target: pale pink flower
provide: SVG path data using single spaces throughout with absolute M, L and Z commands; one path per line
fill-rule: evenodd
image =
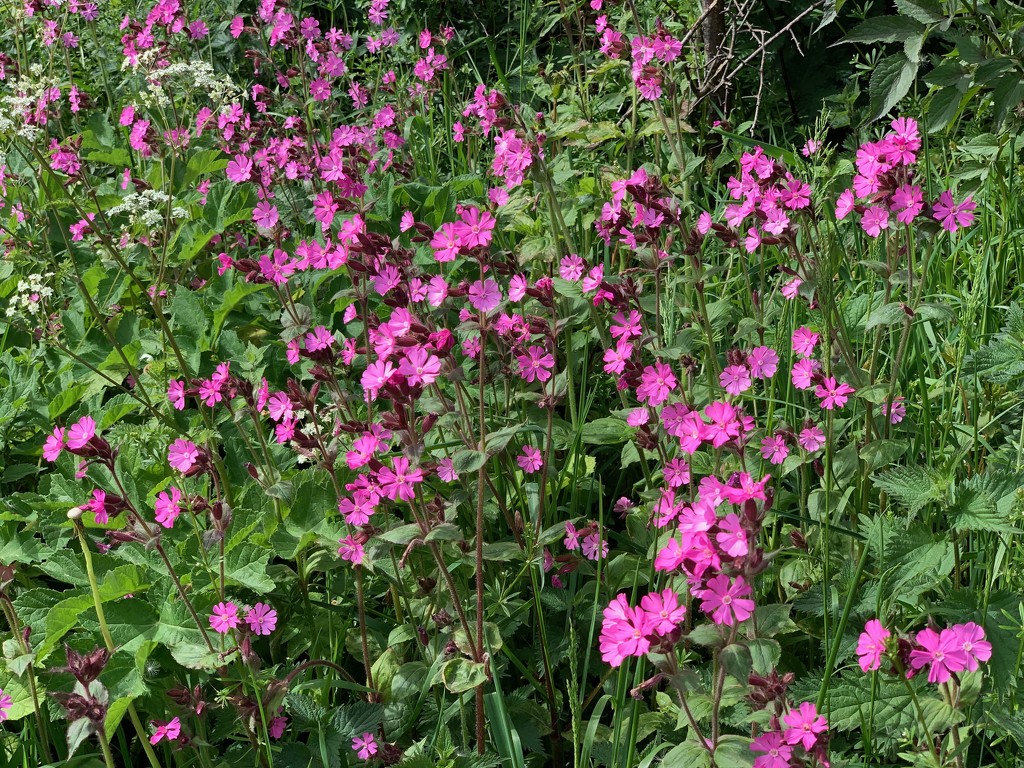
M 746 359 L 747 366 L 749 367 L 751 376 L 756 379 L 763 379 L 773 377 L 777 371 L 779 360 L 778 353 L 772 348 L 765 346 L 760 346 L 751 350 Z
M 378 753 L 378 746 L 372 733 L 368 732 L 364 732 L 361 736 L 354 737 L 352 740 L 352 748 L 361 760 L 367 760 Z
M 778 465 L 783 463 L 789 454 L 789 450 L 786 444 L 786 440 L 784 436 L 778 434 L 771 436 L 767 436 L 762 440 L 761 455 L 773 465 Z
M 813 425 L 802 430 L 798 437 L 798 442 L 803 449 L 809 452 L 812 452 L 819 449 L 825 445 L 826 437 L 823 431 L 817 425 Z
M 752 383 L 750 373 L 746 366 L 742 365 L 733 365 L 725 368 L 720 375 L 720 384 L 726 391 L 730 395 L 737 396 L 751 387 Z
M 813 354 L 820 337 L 820 335 L 803 326 L 793 331 L 792 338 L 792 347 L 794 352 L 803 357 L 809 357 Z
M 961 203 L 955 203 L 951 194 L 948 190 L 941 193 L 938 200 L 932 206 L 935 219 L 940 222 L 942 228 L 954 234 L 959 228 L 970 226 L 973 222 L 975 217 L 973 213 L 977 206 L 970 195 Z
M 168 461 L 171 467 L 183 473 L 187 473 L 198 462 L 200 453 L 198 447 L 190 441 L 182 439 L 177 439 L 168 447 Z

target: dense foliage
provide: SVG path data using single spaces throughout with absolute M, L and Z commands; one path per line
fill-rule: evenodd
M 1024 721 L 1016 698 L 1024 649 L 1020 507 L 1024 473 L 1024 313 L 1016 287 L 1024 213 L 1018 200 L 1021 14 L 1013 7 L 898 0 L 895 14 L 834 4 L 601 2 L 436 5 L 373 0 L 368 6 L 30 0 L 0 9 L 0 596 L 4 617 L 0 681 L 0 760 L 4 765 L 409 766 L 1006 766 L 1024 755 Z

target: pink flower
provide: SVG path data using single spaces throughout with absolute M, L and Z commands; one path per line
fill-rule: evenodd
M 250 179 L 253 166 L 252 160 L 243 155 L 237 155 L 228 164 L 225 170 L 228 179 L 235 183 L 241 183 Z
M 231 602 L 220 602 L 214 606 L 209 620 L 212 628 L 218 633 L 225 634 L 231 629 L 235 628 L 239 625 L 238 606 Z
M 364 558 L 364 546 L 358 541 L 351 534 L 339 540 L 340 545 L 338 551 L 339 557 L 343 560 L 351 562 L 354 565 L 360 565 Z
M 912 670 L 918 670 L 929 664 L 928 683 L 942 683 L 948 681 L 953 673 L 962 671 L 968 668 L 969 658 L 963 647 L 963 642 L 959 634 L 949 629 L 945 629 L 938 633 L 929 628 L 919 631 L 915 638 L 919 647 L 910 652 L 910 665 Z
M 425 349 L 417 347 L 411 350 L 400 362 L 398 373 L 404 376 L 411 386 L 427 386 L 433 383 L 440 374 L 441 362 L 439 358 L 431 354 Z
M 799 289 L 803 282 L 799 277 L 796 277 L 786 283 L 781 287 L 780 291 L 784 298 L 788 300 L 793 300 L 798 295 Z
M 730 395 L 737 396 L 751 387 L 752 383 L 749 370 L 743 365 L 733 365 L 725 368 L 720 375 L 720 384 Z
M 801 390 L 809 389 L 813 384 L 813 378 L 820 368 L 818 361 L 810 358 L 806 358 L 797 361 L 793 366 L 791 372 L 791 380 L 794 387 Z
M 772 348 L 765 346 L 760 346 L 755 348 L 747 355 L 746 362 L 750 370 L 751 376 L 756 379 L 763 379 L 773 377 L 777 371 L 779 360 L 778 353 Z
M 677 387 L 677 382 L 669 365 L 657 360 L 653 366 L 646 366 L 641 375 L 641 382 L 637 389 L 637 397 L 648 405 L 653 406 L 659 405 L 667 400 L 670 393 Z
M 942 228 L 952 233 L 956 232 L 958 228 L 966 227 L 973 223 L 975 217 L 972 212 L 976 209 L 976 204 L 970 195 L 960 204 L 955 203 L 951 194 L 948 190 L 941 193 L 938 200 L 933 205 L 934 218 L 941 223 Z
M 737 413 L 735 407 L 723 401 L 716 401 L 709 404 L 704 411 L 704 415 L 709 421 L 703 428 L 701 436 L 703 440 L 709 440 L 714 448 L 719 448 L 730 440 L 740 435 L 741 425 L 737 418 Z
M 361 736 L 354 737 L 352 740 L 352 748 L 361 760 L 367 760 L 378 752 L 378 746 L 372 733 L 368 732 L 364 732 Z
M 961 649 L 967 657 L 967 670 L 976 671 L 979 667 L 978 661 L 986 662 L 991 658 L 992 650 L 991 644 L 985 640 L 985 633 L 983 628 L 973 622 L 951 627 L 950 631 L 954 633 Z
M 888 417 L 891 424 L 898 424 L 905 418 L 906 412 L 906 408 L 903 396 L 898 396 L 893 398 L 892 404 L 883 403 L 881 407 L 882 413 Z
M 648 593 L 641 601 L 640 607 L 647 613 L 653 632 L 664 636 L 672 632 L 684 620 L 686 613 L 686 607 L 680 604 L 678 595 L 672 589 L 666 589 L 660 592 Z
M 177 517 L 181 511 L 179 504 L 183 495 L 176 487 L 171 487 L 169 495 L 166 491 L 158 494 L 154 505 L 155 513 L 155 519 L 159 524 L 168 529 L 172 528 Z
M 158 721 L 152 721 L 156 728 L 154 733 L 150 738 L 150 743 L 154 745 L 166 738 L 169 742 L 177 739 L 180 734 L 180 719 L 177 717 L 166 723 L 162 723 Z
M 825 445 L 826 437 L 823 431 L 817 425 L 813 425 L 802 430 L 798 437 L 798 442 L 803 449 L 809 452 L 817 450 Z
M 95 434 L 96 430 L 96 423 L 92 417 L 84 416 L 67 431 L 67 448 L 72 451 L 81 449 L 85 447 Z
M 837 384 L 835 377 L 827 377 L 815 388 L 815 394 L 821 401 L 821 407 L 827 410 L 831 410 L 837 407 L 842 407 L 846 404 L 849 395 L 856 391 L 854 388 L 845 382 Z
M 646 611 L 630 607 L 624 593 L 619 593 L 603 611 L 603 622 L 599 642 L 602 660 L 614 667 L 618 667 L 627 656 L 642 656 L 650 649 L 650 642 L 646 637 L 653 630 L 651 618 Z
M 521 454 L 517 458 L 517 463 L 524 472 L 531 474 L 540 470 L 543 465 L 542 453 L 539 449 L 532 446 L 524 446 Z
M 818 333 L 813 332 L 807 328 L 802 326 L 793 332 L 791 340 L 793 351 L 802 357 L 809 357 L 813 354 L 820 337 Z
M 42 454 L 44 459 L 50 462 L 55 462 L 66 445 L 66 432 L 64 428 L 60 427 L 55 427 L 52 434 L 45 441 Z
M 621 339 L 616 342 L 615 348 L 609 348 L 604 351 L 603 357 L 604 363 L 603 370 L 609 374 L 620 374 L 624 371 L 626 362 L 631 358 L 633 351 L 633 345 L 629 342 Z
M 9 712 L 13 705 L 13 698 L 0 689 L 0 723 L 9 718 Z
M 493 279 L 482 280 L 474 281 L 470 286 L 467 294 L 469 302 L 474 308 L 481 312 L 485 313 L 489 312 L 498 306 L 502 298 L 500 289 L 497 283 Z
M 583 260 L 577 254 L 572 254 L 562 258 L 559 267 L 559 274 L 562 279 L 573 282 L 581 280 L 585 265 Z
M 589 560 L 595 561 L 603 557 L 607 557 L 609 550 L 609 546 L 607 541 L 602 539 L 599 533 L 595 531 L 585 537 L 582 543 L 581 550 L 582 554 Z
M 755 758 L 753 764 L 754 768 L 789 768 L 792 755 L 792 746 L 786 743 L 782 734 L 776 731 L 766 731 L 751 742 L 750 747 L 752 751 L 765 753 Z
M 800 743 L 806 751 L 810 751 L 818 740 L 818 734 L 828 730 L 828 723 L 823 716 L 818 715 L 815 705 L 810 702 L 803 702 L 798 709 L 790 710 L 783 718 L 783 722 L 786 726 L 784 733 L 786 742 L 792 745 Z
M 915 217 L 923 210 L 923 200 L 921 187 L 914 185 L 904 184 L 894 191 L 891 198 L 890 207 L 896 214 L 897 221 L 904 224 L 911 224 Z
M 275 739 L 280 739 L 284 732 L 288 722 L 288 718 L 281 716 L 277 716 L 272 719 L 268 726 L 268 734 Z
M 746 533 L 743 529 L 739 517 L 735 513 L 731 513 L 718 522 L 719 531 L 715 536 L 715 540 L 726 554 L 730 557 L 744 557 L 749 551 Z
M 554 367 L 555 363 L 554 357 L 543 348 L 539 346 L 533 345 L 526 350 L 526 354 L 518 355 L 517 359 L 520 367 L 520 374 L 525 381 L 530 382 L 536 380 L 544 383 L 552 377 L 551 371 Z
M 277 207 L 266 201 L 261 201 L 255 208 L 252 215 L 252 219 L 258 227 L 265 229 L 272 229 L 278 221 L 279 215 Z
M 882 230 L 887 229 L 889 225 L 889 214 L 887 210 L 879 205 L 865 209 L 861 221 L 861 225 L 864 230 L 870 237 L 875 238 L 879 237 Z
M 864 631 L 860 635 L 856 651 L 859 664 L 863 672 L 879 670 L 881 662 L 881 657 L 885 649 L 885 642 L 891 633 L 875 618 L 866 623 Z
M 168 399 L 172 407 L 177 410 L 183 410 L 185 405 L 185 387 L 183 382 L 179 380 L 170 380 L 167 392 Z
M 836 202 L 835 215 L 837 220 L 842 220 L 854 210 L 855 206 L 855 199 L 853 193 L 850 189 L 845 189 Z
M 455 223 L 455 230 L 465 247 L 469 248 L 489 245 L 492 239 L 496 220 L 490 212 L 481 212 L 477 207 L 468 207 L 461 213 L 461 222 Z
M 714 622 L 721 625 L 731 625 L 745 620 L 754 612 L 755 602 L 747 597 L 752 591 L 742 576 L 737 576 L 734 582 L 726 574 L 719 574 L 709 580 L 705 589 L 695 590 L 693 594 L 702 599 L 701 610 L 711 615 Z
M 778 465 L 783 463 L 790 453 L 784 436 L 777 434 L 773 436 L 767 436 L 762 440 L 761 455 L 773 465 Z
M 368 400 L 372 401 L 376 399 L 380 389 L 388 383 L 397 371 L 393 365 L 387 361 L 378 360 L 368 366 L 361 376 L 361 384 L 365 391 Z
M 258 635 L 268 635 L 272 633 L 276 627 L 277 619 L 277 612 L 270 606 L 259 601 L 247 613 L 245 620 L 248 624 L 251 631 Z
M 402 456 L 398 456 L 393 459 L 393 468 L 384 466 L 377 473 L 377 480 L 383 495 L 392 500 L 414 501 L 415 496 L 414 486 L 422 482 L 424 478 L 424 472 L 418 468 L 410 470 L 410 460 Z
M 439 462 L 437 468 L 437 475 L 443 482 L 448 483 L 454 482 L 458 479 L 458 475 L 454 469 L 452 459 L 446 457 Z
M 168 459 L 170 466 L 184 474 L 188 472 L 198 462 L 199 456 L 199 450 L 197 446 L 190 441 L 182 439 L 177 439 L 169 446 L 168 453 Z

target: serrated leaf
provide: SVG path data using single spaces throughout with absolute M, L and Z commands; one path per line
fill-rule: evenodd
M 903 52 L 885 57 L 876 67 L 871 76 L 868 90 L 871 102 L 871 122 L 885 115 L 908 93 L 914 82 L 919 64 L 909 60 Z
M 951 519 L 950 527 L 959 532 L 972 531 L 988 531 L 1010 535 L 1021 533 L 1022 531 L 1009 523 L 1007 516 L 998 512 L 995 499 L 986 492 L 976 489 L 963 489 L 958 492 L 956 502 L 946 510 Z
M 895 0 L 896 9 L 904 16 L 909 17 L 923 24 L 934 24 L 943 22 L 946 18 L 941 5 L 933 0 Z
M 913 18 L 905 16 L 881 16 L 867 19 L 852 29 L 837 45 L 843 43 L 882 43 L 901 42 L 913 36 L 922 34 L 926 29 L 925 25 Z
M 928 504 L 945 499 L 951 482 L 951 477 L 933 468 L 919 466 L 917 467 L 897 467 L 873 476 L 872 481 L 875 486 L 886 493 L 914 515 Z
M 266 568 L 269 560 L 270 552 L 250 543 L 246 543 L 228 552 L 225 558 L 225 576 L 228 582 L 240 585 L 261 594 L 265 594 L 274 588 L 274 581 L 266 574 Z

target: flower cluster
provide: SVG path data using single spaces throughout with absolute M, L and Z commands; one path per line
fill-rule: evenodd
M 859 665 L 864 672 L 875 671 L 881 668 L 883 656 L 888 653 L 906 669 L 906 676 L 910 677 L 927 666 L 928 670 L 927 680 L 931 683 L 945 683 L 956 673 L 967 671 L 978 671 L 980 662 L 987 662 L 992 656 L 992 646 L 985 638 L 985 629 L 973 622 L 955 625 L 937 631 L 930 627 L 918 631 L 912 640 L 901 638 L 895 642 L 891 642 L 892 634 L 878 619 L 871 619 L 859 637 L 857 652 Z

